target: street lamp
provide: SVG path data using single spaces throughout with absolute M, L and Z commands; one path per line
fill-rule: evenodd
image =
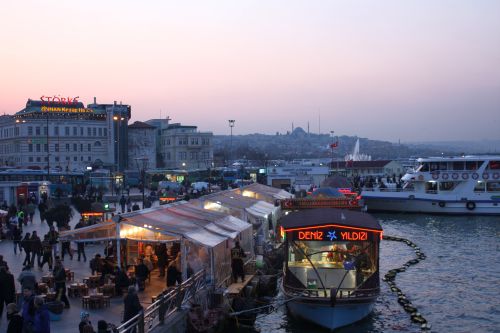
M 235 125 L 235 120 L 228 120 L 230 129 L 230 146 L 229 159 L 231 162 L 232 158 L 232 138 L 233 128 Z
M 148 164 L 148 157 L 142 156 L 144 157 L 135 158 L 136 163 L 137 167 L 141 174 L 142 178 L 142 207 L 144 210 L 145 202 L 145 174 Z
M 121 170 L 121 166 L 120 162 L 121 158 L 120 155 L 121 151 L 120 142 L 120 132 L 121 122 L 126 119 L 125 118 L 120 116 L 115 115 L 113 118 L 114 121 L 117 121 L 117 165 L 117 171 L 120 172 Z

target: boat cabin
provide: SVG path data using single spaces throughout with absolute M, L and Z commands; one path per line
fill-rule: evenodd
M 379 245 L 382 235 L 382 228 L 376 219 L 366 213 L 343 209 L 320 208 L 291 212 L 282 218 L 281 231 L 285 244 L 285 274 L 283 285 L 286 293 L 301 295 L 305 294 L 310 297 L 346 298 L 379 293 Z

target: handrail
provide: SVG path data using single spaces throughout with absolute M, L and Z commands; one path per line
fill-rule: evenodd
M 145 333 L 150 332 L 158 326 L 164 324 L 167 318 L 180 309 L 183 304 L 187 303 L 190 299 L 194 297 L 197 292 L 206 287 L 205 278 L 205 271 L 201 270 L 181 284 L 174 288 L 165 290 L 156 300 L 156 301 L 143 311 L 116 328 L 115 332 L 122 333 Z
M 379 286 L 375 288 L 368 288 L 364 289 L 354 288 L 340 288 L 336 290 L 338 294 L 340 299 L 345 298 L 355 298 L 375 296 L 379 293 L 380 289 Z M 283 285 L 284 289 L 295 296 L 312 297 L 318 298 L 322 296 L 320 296 L 317 289 L 308 289 L 298 288 L 287 285 Z M 344 295 L 344 292 L 347 292 L 347 296 Z

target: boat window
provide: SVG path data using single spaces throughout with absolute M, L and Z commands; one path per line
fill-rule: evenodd
M 430 181 L 425 183 L 425 187 L 426 193 L 435 194 L 437 193 L 437 189 L 438 187 L 436 182 L 434 181 Z
M 466 161 L 466 170 L 477 170 L 477 163 L 478 165 L 477 161 Z
M 490 181 L 486 183 L 486 188 L 487 192 L 500 192 L 500 182 L 498 182 Z
M 439 165 L 438 162 L 431 162 L 430 165 L 430 170 L 431 172 L 436 171 L 439 169 Z
M 483 181 L 477 181 L 477 182 L 474 188 L 474 192 L 484 192 L 485 190 L 485 182 Z
M 448 170 L 447 166 L 447 162 L 440 162 L 439 165 L 439 170 Z
M 490 161 L 488 165 L 488 169 L 495 170 L 500 170 L 500 161 Z
M 458 162 L 453 162 L 452 165 L 453 170 L 464 170 L 464 162 L 462 161 Z
M 377 249 L 376 244 L 369 241 L 334 242 L 326 241 L 290 241 L 288 255 L 288 269 L 300 282 L 305 288 L 312 289 L 316 288 L 323 289 L 322 282 L 327 289 L 336 288 L 342 283 L 341 288 L 354 288 L 365 280 L 376 271 L 377 259 Z M 356 272 L 362 274 L 356 278 Z M 358 278 L 362 275 L 362 279 Z
M 439 186 L 440 191 L 451 191 L 456 187 L 457 183 L 455 182 L 441 182 L 440 181 Z
M 428 163 L 424 163 L 422 164 L 421 164 L 417 170 L 417 171 L 422 172 L 428 172 L 429 170 L 429 165 Z

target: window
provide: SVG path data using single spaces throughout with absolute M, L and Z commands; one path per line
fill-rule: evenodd
M 98 135 L 101 136 L 102 136 L 102 128 L 99 128 L 98 131 Z
M 77 156 L 74 156 L 73 159 L 75 162 L 78 160 Z
M 28 136 L 33 136 L 33 127 L 32 126 L 28 126 Z
M 68 156 L 66 156 L 66 161 L 70 161 L 70 157 Z
M 41 135 L 40 127 L 36 127 L 35 130 L 35 135 L 37 136 Z
M 59 156 L 55 156 L 55 161 L 58 162 L 59 162 L 60 159 Z
M 70 136 L 70 128 L 66 126 L 65 129 L 65 136 Z
M 166 144 L 169 145 L 170 145 L 170 139 L 168 139 L 170 138 L 166 139 Z
M 43 133 L 46 137 L 48 133 L 48 128 L 49 127 L 45 126 L 43 128 Z
M 83 155 L 82 157 L 81 155 L 80 160 L 83 161 L 84 159 Z
M 54 146 L 54 150 L 55 152 L 59 152 L 59 145 L 57 142 Z
M 44 144 L 44 152 L 48 152 L 48 144 Z
M 495 170 L 500 170 L 500 161 L 490 161 L 488 165 L 488 169 Z
M 73 136 L 77 136 L 78 131 L 76 130 L 78 130 L 77 127 L 73 127 Z
M 33 152 L 33 144 L 28 144 L 28 150 L 29 152 Z
M 93 136 L 94 136 L 98 135 L 95 133 L 97 133 L 96 128 L 93 128 Z
M 97 141 L 94 143 L 95 148 L 96 147 L 101 147 L 101 142 Z
M 41 147 L 40 144 L 36 144 L 36 152 L 40 152 L 41 151 Z
M 108 129 L 104 128 L 104 136 L 107 136 L 107 130 Z
M 171 160 L 171 153 L 169 152 L 167 152 L 166 157 L 167 160 Z
M 91 149 L 91 145 L 92 146 L 89 142 L 88 146 L 88 150 L 90 153 Z
M 178 159 L 181 160 L 186 160 L 187 158 L 187 152 L 178 152 Z
M 88 161 L 91 161 L 91 156 L 88 156 Z
M 73 145 L 73 151 L 76 152 L 77 150 L 77 145 L 75 142 Z
M 207 138 L 202 138 L 202 145 L 209 145 L 209 139 Z
M 80 144 L 80 151 L 83 152 L 83 144 Z
M 70 150 L 70 145 L 68 142 L 66 145 L 65 143 L 66 151 L 67 152 L 71 151 Z
M 199 142 L 198 138 L 191 138 L 191 145 L 198 145 L 199 143 Z
M 485 182 L 483 181 L 477 181 L 477 182 L 474 188 L 474 192 L 484 192 L 485 190 Z
M 84 128 L 82 127 L 80 127 L 80 136 L 83 136 L 84 134 Z
M 491 182 L 487 182 L 486 187 L 487 192 L 500 192 L 500 182 L 496 181 L 489 181 Z
M 54 128 L 54 135 L 58 136 L 59 134 L 59 128 L 60 127 L 56 126 Z
M 39 162 L 41 162 L 41 158 L 40 157 L 36 157 L 36 161 Z
M 33 162 L 33 158 L 31 155 L 28 159 L 29 162 Z
M 91 129 L 89 126 L 87 129 L 87 136 L 91 136 Z

